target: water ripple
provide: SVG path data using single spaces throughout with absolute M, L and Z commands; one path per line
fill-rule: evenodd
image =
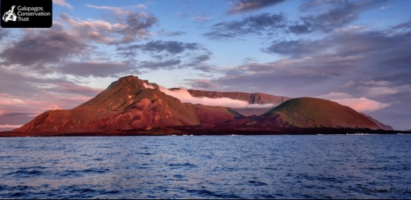
M 48 138 L 0 138 L 0 198 L 153 198 L 246 198 L 250 199 L 259 198 L 265 199 L 282 198 L 411 198 L 411 168 L 411 137 L 406 135 L 385 135 L 353 136 L 331 135 L 329 136 L 241 136 L 235 137 L 223 136 L 177 137 L 70 137 Z

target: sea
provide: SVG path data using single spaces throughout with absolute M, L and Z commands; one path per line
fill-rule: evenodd
M 224 199 L 244 198 L 249 199 L 262 198 L 267 199 L 282 198 L 340 198 L 344 199 L 363 198 L 411 198 L 411 135 L 293 135 L 233 136 L 149 136 L 97 137 L 46 137 L 0 138 L 0 198 L 49 198 L 68 199 L 72 198 L 133 199 L 184 198 L 207 199 L 211 198 Z

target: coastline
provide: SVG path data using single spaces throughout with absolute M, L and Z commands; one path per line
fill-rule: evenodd
M 379 134 L 377 135 L 386 134 L 411 134 L 411 131 L 388 130 L 352 129 L 343 128 L 339 129 L 331 128 L 300 128 L 278 129 L 240 128 L 234 129 L 212 128 L 204 128 L 198 127 L 184 126 L 182 127 L 166 127 L 147 129 L 149 130 L 143 129 L 117 130 L 111 131 L 96 131 L 62 132 L 20 132 L 6 131 L 0 132 L 0 137 L 65 137 L 88 136 L 197 136 L 240 135 L 366 135 L 373 134 L 371 135 Z

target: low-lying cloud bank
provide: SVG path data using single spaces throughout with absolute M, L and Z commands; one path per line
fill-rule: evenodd
M 240 100 L 237 100 L 229 98 L 217 98 L 199 97 L 195 97 L 190 94 L 187 89 L 183 88 L 181 88 L 178 90 L 170 90 L 166 88 L 159 86 L 160 91 L 164 92 L 166 94 L 174 97 L 185 103 L 199 104 L 211 106 L 220 106 L 234 108 L 270 108 L 275 106 L 277 105 L 271 104 L 249 104 L 248 102 Z M 149 85 L 145 85 L 146 88 L 153 88 L 153 86 Z
M 235 108 L 269 108 L 277 106 L 273 104 L 250 104 L 245 101 L 228 98 L 218 98 L 196 97 L 192 96 L 185 88 L 181 88 L 178 90 L 170 90 L 166 88 L 160 86 L 160 90 L 166 94 L 174 97 L 179 99 L 183 102 L 187 103 L 200 104 L 212 106 L 221 106 Z M 392 104 L 379 102 L 374 100 L 363 97 L 357 98 L 351 97 L 350 95 L 343 93 L 332 93 L 325 95 L 319 97 L 321 98 L 328 99 L 349 107 L 359 112 L 369 112 L 378 110 L 383 109 L 390 106 Z
M 164 92 L 166 94 L 174 97 L 185 103 L 199 104 L 211 106 L 220 106 L 234 108 L 269 108 L 277 106 L 273 104 L 250 104 L 245 101 L 228 98 L 217 98 L 199 97 L 195 97 L 190 94 L 187 89 L 181 88 L 178 90 L 170 90 L 166 88 L 159 86 L 160 91 Z M 355 98 L 347 94 L 343 93 L 328 93 L 330 94 L 320 96 L 320 98 L 328 99 L 349 107 L 359 112 L 369 112 L 378 110 L 383 109 L 390 106 L 392 104 L 379 102 L 374 100 L 363 97 Z M 153 86 L 149 85 L 145 85 L 146 88 L 154 88 Z

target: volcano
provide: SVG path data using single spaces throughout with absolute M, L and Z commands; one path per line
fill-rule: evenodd
M 112 84 L 106 89 L 90 100 L 70 110 L 53 110 L 44 112 L 31 121 L 20 128 L 15 130 L 17 132 L 92 132 L 118 130 L 141 129 L 149 129 L 155 127 L 188 126 L 211 124 L 216 124 L 234 119 L 243 116 L 230 108 L 220 107 L 216 107 L 183 103 L 179 100 L 160 91 L 158 85 L 152 84 L 145 80 L 141 80 L 137 77 L 133 76 L 127 76 L 120 79 Z
M 142 80 L 135 76 L 125 76 L 114 82 L 106 89 L 90 100 L 72 109 L 66 110 L 52 110 L 44 112 L 20 128 L 13 130 L 13 133 L 32 135 L 53 134 L 90 133 L 101 135 L 117 133 L 148 134 L 156 133 L 164 134 L 187 133 L 194 134 L 199 131 L 205 134 L 209 132 L 224 134 L 234 130 L 249 130 L 247 134 L 254 134 L 261 130 L 267 132 L 280 130 L 284 132 L 294 131 L 298 129 L 316 128 L 337 129 L 362 129 L 373 130 L 390 129 L 390 127 L 350 108 L 328 100 L 313 98 L 303 98 L 291 99 L 287 97 L 277 96 L 259 93 L 214 92 L 195 90 L 188 90 L 192 96 L 200 98 L 229 98 L 246 101 L 250 104 L 261 104 L 270 103 L 274 106 L 261 115 L 245 116 L 231 108 L 227 107 L 185 103 L 174 97 L 162 92 L 157 84 Z

